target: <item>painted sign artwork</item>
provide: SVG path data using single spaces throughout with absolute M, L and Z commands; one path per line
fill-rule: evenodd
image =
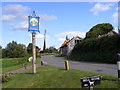
M 38 31 L 39 33 L 39 17 L 28 16 L 28 23 L 29 21 L 28 31 Z

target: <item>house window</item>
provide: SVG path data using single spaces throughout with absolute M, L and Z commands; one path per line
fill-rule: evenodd
M 79 40 L 75 40 L 75 44 L 79 43 L 81 41 Z

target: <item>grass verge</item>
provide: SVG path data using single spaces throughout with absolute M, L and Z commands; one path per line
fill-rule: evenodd
M 2 72 L 4 72 L 2 73 L 14 70 L 21 68 L 23 68 L 22 64 L 21 64 L 18 62 L 24 58 L 3 58 L 5 59 L 0 59 L 0 64 L 1 64 L 0 68 L 2 68 Z M 32 65 L 32 62 L 27 62 L 27 59 L 26 62 L 27 66 Z M 40 63 L 40 58 L 37 58 L 36 63 Z M 0 73 L 1 73 L 1 72 L 0 71 Z
M 80 79 L 83 78 L 97 76 L 102 76 L 101 84 L 97 86 L 93 87 L 96 88 L 120 88 L 120 82 L 118 82 L 117 78 L 109 75 L 95 73 L 91 72 L 76 70 L 72 69 L 68 71 L 67 71 L 63 69 L 58 68 L 50 66 L 45 66 L 37 68 L 37 73 L 35 74 L 31 74 L 31 70 L 28 71 L 20 74 L 16 74 L 12 75 L 10 81 L 3 83 L 3 88 L 81 88 L 81 84 Z

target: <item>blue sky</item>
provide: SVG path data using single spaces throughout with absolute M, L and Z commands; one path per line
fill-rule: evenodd
M 118 7 L 118 3 L 116 2 L 23 2 L 2 2 L 2 40 L 0 40 L 0 44 L 4 47 L 10 42 L 13 41 L 13 40 L 26 45 L 26 46 L 33 41 L 31 41 L 31 34 L 32 33 L 28 32 L 28 27 L 27 22 L 28 24 L 28 20 L 27 16 L 31 14 L 33 10 L 35 10 L 37 15 L 41 16 L 40 17 L 40 33 L 37 33 L 36 40 L 36 45 L 40 47 L 41 48 L 43 48 L 43 39 L 44 31 L 46 28 L 47 34 L 47 47 L 52 46 L 59 48 L 62 43 L 65 39 L 66 35 L 71 39 L 72 37 L 77 35 L 83 38 L 85 37 L 85 33 L 89 31 L 91 27 L 97 24 L 102 23 L 111 23 L 116 31 L 117 31 L 118 23 L 118 12 L 117 14 Z

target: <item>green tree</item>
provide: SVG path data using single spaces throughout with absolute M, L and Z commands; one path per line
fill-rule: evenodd
M 47 53 L 57 53 L 59 51 L 53 46 L 51 46 L 44 51 Z
M 99 36 L 100 35 L 102 35 L 107 33 L 113 30 L 113 26 L 111 24 L 107 23 L 101 23 L 103 24 L 98 24 L 94 26 L 86 33 L 86 37 L 84 38 L 95 38 Z
M 32 43 L 28 43 L 30 44 L 27 46 L 27 53 L 32 55 Z
M 0 49 L 2 49 L 2 46 L 0 44 Z
M 31 55 L 32 55 L 32 48 L 33 44 L 32 43 L 29 43 L 28 47 L 27 45 L 27 53 Z M 40 48 L 37 46 L 36 47 L 36 53 L 39 53 Z
M 6 55 L 3 55 L 10 58 L 14 58 L 15 56 L 15 58 L 22 57 L 26 54 L 26 46 L 23 44 L 17 44 L 17 42 L 13 41 L 9 43 L 8 43 L 6 48 L 5 49 L 4 54 Z

